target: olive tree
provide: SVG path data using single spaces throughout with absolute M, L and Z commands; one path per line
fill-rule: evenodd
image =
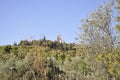
M 77 54 L 80 54 L 80 58 L 82 58 L 87 62 L 86 64 L 88 65 L 89 69 L 88 73 L 86 74 L 87 78 L 88 76 L 94 78 L 96 80 L 110 80 L 110 76 L 111 75 L 107 74 L 106 64 L 105 66 L 104 61 L 97 62 L 96 57 L 97 59 L 97 55 L 102 54 L 106 54 L 111 51 L 114 46 L 114 37 L 112 23 L 112 19 L 113 11 L 112 13 L 113 2 L 109 2 L 109 3 L 104 4 L 99 7 L 86 18 L 84 19 L 82 19 L 82 23 L 80 27 L 79 28 L 78 36 L 77 38 L 79 42 L 78 45 Z
M 111 23 L 112 19 L 112 8 L 111 8 L 113 4 L 113 2 L 111 2 L 107 4 L 104 4 L 101 6 L 96 9 L 98 10 L 96 10 L 90 14 L 90 16 L 85 19 L 82 19 L 82 24 L 79 28 L 80 31 L 78 33 L 78 38 L 76 39 L 80 39 L 79 40 L 80 45 L 81 43 L 86 44 L 98 46 L 111 47 L 114 45 L 113 40 L 113 36 Z

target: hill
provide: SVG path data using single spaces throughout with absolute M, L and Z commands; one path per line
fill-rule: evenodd
M 15 42 L 13 45 L 0 46 L 0 79 L 3 80 L 38 80 L 56 80 L 64 78 L 61 76 L 67 73 L 64 71 L 64 67 L 62 66 L 65 64 L 65 60 L 68 63 L 72 62 L 71 57 L 74 57 L 76 55 L 76 51 L 75 44 L 69 43 L 59 43 L 58 41 L 44 40 L 34 40 L 30 41 L 26 40 L 21 40 L 19 44 L 18 42 L 18 46 Z

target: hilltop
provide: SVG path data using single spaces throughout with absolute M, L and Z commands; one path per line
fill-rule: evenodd
M 16 79 L 23 80 L 23 78 L 27 79 L 27 80 L 31 79 L 35 80 L 35 76 L 38 80 L 40 79 L 45 80 L 43 79 L 47 80 L 47 78 L 51 79 L 53 79 L 51 80 L 60 78 L 59 75 L 62 75 L 66 73 L 63 69 L 64 62 L 66 61 L 70 63 L 72 61 L 71 58 L 72 56 L 73 58 L 76 54 L 76 47 L 75 49 L 76 44 L 72 43 L 61 43 L 57 41 L 53 41 L 44 39 L 40 40 L 34 40 L 30 41 L 26 40 L 21 40 L 19 44 L 15 43 L 12 45 L 0 46 L 0 78 L 5 80 L 12 79 Z M 13 71 L 12 69 L 11 71 L 11 67 L 14 67 Z M 12 72 L 12 76 L 11 74 Z M 62 77 L 61 78 L 62 80 Z

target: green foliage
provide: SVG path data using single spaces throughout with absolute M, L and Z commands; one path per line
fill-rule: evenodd
M 42 40 L 42 41 L 46 41 L 46 37 L 44 36 Z
M 10 53 L 11 49 L 12 49 L 11 46 L 12 45 L 8 45 L 4 47 L 3 52 L 6 53 Z
M 27 46 L 25 45 L 30 45 L 30 42 L 27 40 L 21 40 L 19 44 L 17 45 Z
M 75 48 L 73 51 L 72 48 L 69 48 L 69 46 L 67 47 L 72 50 L 63 49 L 66 44 L 66 43 L 62 44 L 59 45 L 57 42 L 49 41 L 51 40 L 46 40 L 46 43 L 50 44 L 46 46 L 39 45 L 35 43 L 37 43 L 39 42 L 38 40 L 34 40 L 35 44 L 29 44 L 31 45 L 27 44 L 26 45 L 26 41 L 25 41 L 21 41 L 19 45 L 17 46 L 13 45 L 11 46 L 1 46 L 0 49 L 0 79 L 5 80 L 11 80 L 9 79 L 18 80 L 51 80 L 64 80 L 65 77 L 64 77 L 66 73 L 64 72 L 62 67 L 60 66 L 63 66 L 65 61 L 72 56 L 71 54 L 76 51 L 75 50 Z M 10 68 L 11 68 L 13 67 L 16 69 L 12 71 Z M 53 45 L 55 44 L 56 46 L 51 47 L 51 45 Z M 72 47 L 76 45 L 74 45 L 70 44 Z M 31 43 L 30 41 L 27 41 L 28 42 Z M 10 54 L 5 54 L 8 53 Z M 13 77 L 12 75 L 13 73 Z
M 120 71 L 120 66 L 119 60 L 120 58 L 118 46 L 115 45 L 118 44 L 120 40 L 120 35 L 113 34 L 112 32 L 115 32 L 112 30 L 111 21 L 112 23 L 112 18 L 111 18 L 113 2 L 112 2 L 105 5 L 103 5 L 100 7 L 87 18 L 82 20 L 82 26 L 78 29 L 80 29 L 77 40 L 79 40 L 79 44 L 77 46 L 77 51 L 76 55 L 83 59 L 86 63 L 88 66 L 87 74 L 80 74 L 85 77 L 86 77 L 87 80 L 118 80 L 120 79 L 119 75 Z M 119 25 L 117 25 L 116 29 L 119 30 Z M 117 17 L 117 21 L 119 21 L 119 17 Z M 84 71 L 84 67 L 82 70 Z M 116 41 L 115 39 L 116 37 Z
M 120 52 L 117 50 L 115 49 L 110 52 L 106 54 L 101 54 L 103 53 L 98 54 L 97 59 L 98 62 L 102 61 L 104 63 L 102 63 L 106 68 L 107 73 L 108 72 L 110 78 L 112 79 L 119 80 L 120 79 L 119 75 L 120 77 L 120 62 L 119 64 L 120 56 Z
M 0 80 L 51 80 L 120 80 L 120 47 L 118 46 L 114 46 L 115 43 L 113 39 L 112 31 L 110 23 L 111 23 L 111 9 L 112 3 L 110 3 L 101 6 L 87 18 L 83 20 L 82 31 L 83 34 L 78 36 L 77 40 L 80 40 L 80 44 L 66 43 L 60 43 L 56 41 L 46 40 L 46 38 L 44 35 L 43 39 L 39 40 L 34 40 L 30 41 L 26 40 L 21 40 L 19 44 L 18 45 L 14 44 L 15 45 L 0 46 Z M 116 29 L 119 30 L 119 26 L 120 25 L 116 26 Z M 118 37 L 120 37 L 119 35 L 115 35 L 114 37 Z M 118 38 L 117 44 L 120 40 L 120 39 Z M 119 21 L 119 18 L 116 20 Z M 119 2 L 118 5 L 119 7 Z
M 116 25 L 115 29 L 119 32 L 120 32 L 120 25 Z
M 101 47 L 102 46 L 107 47 L 109 47 L 107 46 L 112 47 L 113 44 L 114 46 L 113 42 L 114 44 L 113 37 L 114 35 L 112 33 L 112 28 L 110 24 L 111 24 L 112 20 L 111 15 L 112 17 L 112 5 L 113 5 L 111 1 L 110 3 L 109 3 L 102 5 L 93 12 L 91 13 L 89 17 L 86 18 L 81 20 L 81 26 L 79 28 L 78 36 L 77 40 L 78 39 L 80 44 L 88 44 Z
M 116 0 L 117 6 L 116 4 L 117 15 L 116 20 L 117 24 L 115 28 L 119 33 L 120 31 L 120 23 L 119 25 L 120 21 L 120 1 L 118 0 Z
M 86 80 L 85 75 L 89 73 L 89 67 L 86 61 L 87 60 L 85 60 L 80 57 L 76 56 L 76 57 L 71 58 L 71 60 L 67 60 L 64 62 L 63 69 L 66 73 L 66 74 L 65 77 L 66 75 L 65 79 L 72 80 Z
M 120 52 L 119 52 L 116 50 L 112 51 L 112 52 L 107 54 L 104 59 L 105 59 L 105 63 L 108 69 L 108 72 L 113 76 L 119 77 L 119 79 L 120 79 L 119 75 L 120 77 L 120 62 L 119 64 L 120 56 Z
M 120 22 L 120 17 L 116 17 L 116 21 L 119 22 Z

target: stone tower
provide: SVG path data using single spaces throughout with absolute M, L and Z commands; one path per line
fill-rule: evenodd
M 57 40 L 60 44 L 62 42 L 62 38 L 61 35 L 59 35 L 57 36 Z

